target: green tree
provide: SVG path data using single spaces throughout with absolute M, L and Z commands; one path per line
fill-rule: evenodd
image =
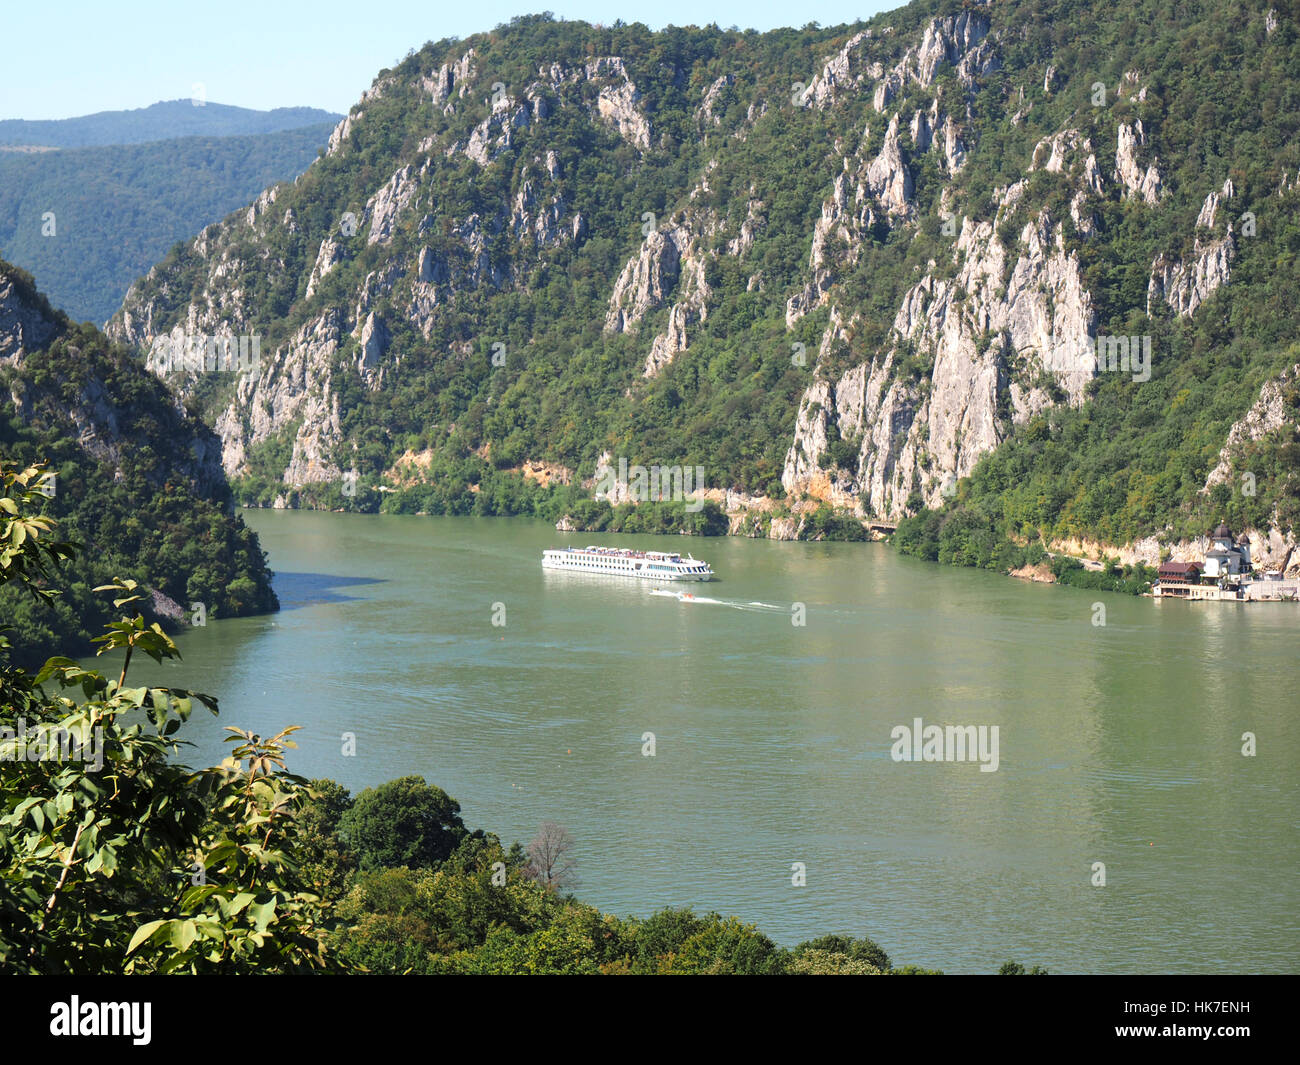
M 406 776 L 361 792 L 339 821 L 339 834 L 357 859 L 358 867 L 364 871 L 400 866 L 433 868 L 450 856 L 468 833 L 460 817 L 460 805 L 438 787 L 429 784 L 420 776 Z

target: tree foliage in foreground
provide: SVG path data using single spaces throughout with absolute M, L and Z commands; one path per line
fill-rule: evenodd
M 121 655 L 117 676 L 80 668 L 71 658 L 51 657 L 35 675 L 11 662 L 8 642 L 0 630 L 0 971 L 35 973 L 173 972 L 207 973 L 298 972 L 335 968 L 322 947 L 327 904 L 304 883 L 294 858 L 302 828 L 297 816 L 310 796 L 306 782 L 285 772 L 283 754 L 292 728 L 269 740 L 233 728 L 235 748 L 220 766 L 194 772 L 171 757 L 179 747 L 174 737 L 197 703 L 215 714 L 216 700 L 179 688 L 130 687 L 127 682 L 132 657 L 180 658 L 174 643 L 158 625 L 129 610 L 99 638 L 100 654 Z M 55 596 L 40 581 L 75 554 L 71 545 L 49 539 L 55 523 L 40 512 L 47 502 L 41 468 L 0 466 L 0 586 L 12 584 L 40 599 Z M 129 578 L 95 590 L 112 594 L 118 611 L 138 603 L 138 586 Z

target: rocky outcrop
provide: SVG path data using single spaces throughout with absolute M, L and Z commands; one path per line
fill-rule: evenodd
M 1152 313 L 1159 301 L 1166 302 L 1178 316 L 1190 317 L 1203 302 L 1217 289 L 1228 282 L 1236 247 L 1231 225 L 1223 238 L 1204 245 L 1196 237 L 1191 255 L 1188 260 L 1173 260 L 1159 255 L 1153 263 L 1147 298 L 1147 313 Z
M 893 325 L 893 347 L 831 380 L 818 374 L 802 398 L 781 481 L 791 495 L 814 494 L 866 516 L 892 520 L 907 513 L 913 492 L 926 505 L 942 504 L 944 483 L 968 474 L 980 456 L 999 444 L 1011 427 L 1054 402 L 1046 384 L 1061 391 L 1071 403 L 1080 403 L 1094 371 L 1090 361 L 1063 362 L 1060 354 L 1079 351 L 1095 329 L 1095 315 L 1075 256 L 1065 251 L 1062 228 L 1044 211 L 1019 234 L 1024 250 L 1011 264 L 995 225 L 1023 196 L 1024 183 L 999 192 L 997 219 L 976 224 L 965 218 L 952 256 L 961 269 L 950 282 L 927 276 L 907 291 Z M 832 425 L 839 440 L 858 441 L 856 468 L 823 467 Z M 844 326 L 833 313 L 819 353 L 819 365 L 844 334 Z M 1008 264 L 1011 276 L 1004 289 L 1002 280 Z M 905 360 L 918 370 L 904 370 Z
M 334 480 L 343 473 L 331 456 L 341 439 L 339 404 L 332 387 L 333 362 L 343 336 L 341 312 L 331 308 L 298 330 L 288 343 L 263 360 L 259 373 L 241 375 L 234 398 L 217 419 L 216 428 L 223 441 L 222 463 L 228 476 L 245 472 L 246 450 L 274 437 L 292 436 L 293 450 L 284 478 L 287 485 Z
M 724 97 L 735 82 L 734 75 L 724 74 L 713 82 L 704 92 L 701 104 L 696 114 L 697 123 L 703 128 L 721 125 L 722 119 L 720 115 L 716 113 Z
M 611 332 L 629 332 L 653 309 L 661 307 L 676 284 L 680 268 L 682 250 L 689 242 L 690 236 L 682 227 L 674 226 L 664 230 L 652 230 L 647 234 L 637 257 L 627 263 L 614 285 L 605 322 L 605 330 Z
M 0 271 L 0 365 L 20 363 L 25 353 L 45 347 L 58 331 L 58 324 L 53 312 L 46 303 L 8 271 Z
M 396 219 L 413 200 L 418 190 L 415 167 L 407 165 L 395 172 L 388 181 L 366 204 L 365 215 L 371 220 L 367 244 L 387 243 L 391 240 Z
M 865 185 L 890 215 L 901 215 L 908 213 L 912 206 L 914 179 L 904 161 L 898 135 L 899 120 L 896 114 L 889 123 L 880 151 L 867 167 L 865 175 Z
M 1000 62 L 993 41 L 989 38 L 990 26 L 988 16 L 983 12 L 968 10 L 957 15 L 932 20 L 926 27 L 919 45 L 907 51 L 901 61 L 888 72 L 875 75 L 878 79 L 873 96 L 874 109 L 880 113 L 901 94 L 906 84 L 913 82 L 922 88 L 928 88 L 945 62 L 955 67 L 959 80 L 970 89 L 981 76 L 996 70 Z
M 566 240 L 578 238 L 582 231 L 580 218 L 574 217 L 566 222 L 568 210 L 564 194 L 556 189 L 556 183 L 561 175 L 559 164 L 554 152 L 549 152 L 544 167 L 541 158 L 535 158 L 532 164 L 523 168 L 519 188 L 513 201 L 508 227 L 516 241 L 534 240 L 539 247 L 553 247 Z
M 637 257 L 628 262 L 615 284 L 605 322 L 607 332 L 633 332 L 648 313 L 666 305 L 671 295 L 676 292 L 679 298 L 670 308 L 664 330 L 653 338 L 643 369 L 643 376 L 654 376 L 689 345 L 688 327 L 706 319 L 711 291 L 705 279 L 705 267 L 709 255 L 703 249 L 704 242 L 716 232 L 716 225 L 697 214 L 687 213 L 681 222 L 648 233 Z
M 1066 129 L 1044 139 L 1037 144 L 1031 157 L 1030 170 L 1042 169 L 1054 173 L 1060 173 L 1067 170 L 1067 164 L 1073 155 L 1080 151 L 1091 152 L 1090 142 L 1075 129 Z
M 355 125 L 363 116 L 364 112 L 359 109 L 354 109 L 340 121 L 332 132 L 327 145 L 327 155 L 336 155 L 341 152 Z
M 323 279 L 343 259 L 343 247 L 331 237 L 327 237 L 320 245 L 315 263 L 308 281 L 305 294 L 307 299 L 311 299 Z
M 1300 379 L 1300 363 L 1264 384 L 1257 399 L 1245 415 L 1231 427 L 1215 466 L 1208 476 L 1202 492 L 1208 492 L 1214 485 L 1227 482 L 1233 471 L 1233 455 L 1243 444 L 1255 442 L 1284 427 L 1295 425 L 1295 416 L 1288 408 L 1286 393 L 1295 389 Z
M 1137 162 L 1138 149 L 1146 145 L 1147 138 L 1140 118 L 1132 124 L 1122 123 L 1118 126 L 1114 177 L 1124 188 L 1126 198 L 1137 198 L 1153 206 L 1159 202 L 1163 187 L 1157 159 L 1144 168 Z
M 823 107 L 829 107 L 845 94 L 855 94 L 859 92 L 865 80 L 879 78 L 883 72 L 879 63 L 868 62 L 864 45 L 873 39 L 872 31 L 868 30 L 853 35 L 837 53 L 824 62 L 821 70 L 801 95 L 801 103 Z
M 999 60 L 991 38 L 989 16 L 984 12 L 969 10 L 956 15 L 930 20 L 918 44 L 906 50 L 901 60 L 887 70 L 881 60 L 871 58 L 872 49 L 878 48 L 884 54 L 884 44 L 892 35 L 892 29 L 860 31 L 849 38 L 835 54 L 826 59 L 813 79 L 798 95 L 797 103 L 828 109 L 846 98 L 870 92 L 876 112 L 883 112 L 904 90 L 909 83 L 928 89 L 943 64 L 952 64 L 964 86 L 971 87 L 979 77 L 997 69 Z
M 856 245 L 861 234 L 874 224 L 876 217 L 871 205 L 866 202 L 863 186 L 855 181 L 847 169 L 846 159 L 846 170 L 836 178 L 831 194 L 823 203 L 820 217 L 814 227 L 809 262 L 810 279 L 802 291 L 789 298 L 786 308 L 786 324 L 789 329 L 801 318 L 827 300 L 834 278 L 833 261 L 838 259 L 841 266 L 850 266 L 856 259 Z
M 650 147 L 651 129 L 649 120 L 640 109 L 641 92 L 628 74 L 624 60 L 616 56 L 605 56 L 587 61 L 582 67 L 569 68 L 556 64 L 541 68 L 540 74 L 551 89 L 558 90 L 568 84 L 590 83 L 598 86 L 593 111 L 599 119 L 616 130 L 623 138 L 643 151 Z
M 1218 209 L 1221 203 L 1231 199 L 1235 194 L 1235 188 L 1230 178 L 1225 180 L 1224 184 L 1219 192 L 1212 191 L 1207 195 L 1196 221 L 1196 227 L 1212 230 L 1216 229 L 1216 221 Z
M 390 333 L 383 321 L 372 311 L 367 316 L 359 331 L 358 340 L 359 353 L 357 363 L 358 372 L 372 389 L 378 388 L 382 381 L 383 372 L 379 362 L 387 350 L 391 339 Z

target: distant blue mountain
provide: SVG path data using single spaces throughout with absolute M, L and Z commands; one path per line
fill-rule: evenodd
M 337 123 L 343 116 L 315 108 L 295 107 L 262 111 L 209 102 L 199 106 L 189 99 L 158 102 L 135 110 L 107 111 L 68 119 L 31 121 L 19 119 L 0 120 L 0 145 L 36 145 L 62 148 L 134 144 L 192 136 L 216 137 L 266 134 L 327 123 Z
M 325 146 L 333 126 L 327 123 L 252 135 L 189 137 L 147 143 L 28 151 L 0 148 L 0 255 L 36 276 L 51 301 L 77 319 L 102 323 L 117 309 L 130 284 L 164 256 L 175 242 L 192 237 L 204 227 L 249 202 L 271 183 L 295 178 L 310 165 Z

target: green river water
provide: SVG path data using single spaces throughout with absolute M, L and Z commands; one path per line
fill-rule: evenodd
M 330 776 L 355 791 L 404 774 L 419 774 L 459 799 L 466 823 L 527 843 L 544 819 L 562 823 L 578 841 L 578 897 L 612 912 L 642 915 L 669 904 L 739 915 L 784 945 L 831 931 L 873 936 L 900 963 L 987 973 L 1009 958 L 1063 972 L 1280 972 L 1300 965 L 1297 817 L 1300 752 L 1300 610 L 1284 604 L 1171 603 L 1018 582 L 1000 575 L 919 563 L 882 544 L 807 544 L 749 540 L 564 535 L 537 521 L 245 511 L 269 555 L 284 609 L 272 616 L 211 622 L 180 637 L 184 663 L 133 667 L 135 683 L 167 681 L 217 695 L 221 718 L 198 714 L 184 731 L 191 765 L 220 759 L 224 724 L 267 732 L 302 724 L 289 767 L 308 776 Z M 652 594 L 649 583 L 542 571 L 543 548 L 591 542 L 693 552 L 713 564 L 715 583 L 685 586 L 699 601 Z M 922 723 L 999 726 L 999 764 L 893 761 L 891 729 Z M 1256 734 L 1257 755 L 1242 756 L 1243 732 Z M 356 755 L 343 755 L 343 733 L 356 734 Z M 1105 863 L 1106 886 L 1094 886 L 1093 863 Z M 1105 603 L 1106 625 L 1094 625 L 1094 602 Z M 794 863 L 806 869 L 806 885 L 792 884 Z M 644 733 L 654 733 L 655 755 L 643 755 Z

